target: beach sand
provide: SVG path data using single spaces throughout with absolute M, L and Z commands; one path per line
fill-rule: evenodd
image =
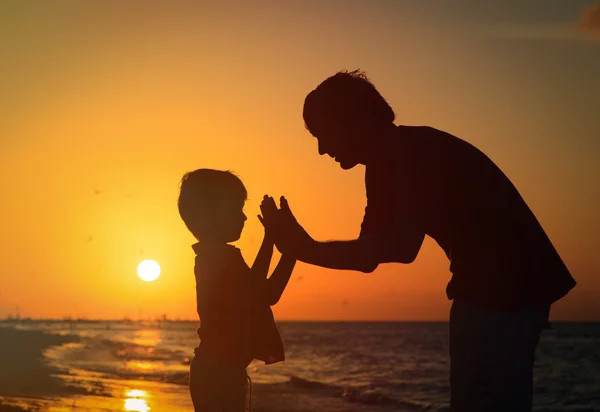
M 96 394 L 82 392 L 82 388 L 67 385 L 64 381 L 52 374 L 65 373 L 53 369 L 45 360 L 43 356 L 44 350 L 52 346 L 77 341 L 77 336 L 63 336 L 48 334 L 41 331 L 23 330 L 11 328 L 0 328 L 0 412 L 18 412 L 26 410 L 24 405 L 39 411 L 46 410 L 53 400 L 68 397 L 83 399 L 93 403 Z M 289 382 L 273 384 L 252 383 L 252 412 L 305 412 L 312 411 L 335 412 L 369 412 L 408 411 L 416 409 L 396 404 L 387 404 L 379 400 L 371 405 L 368 399 L 353 403 L 348 396 L 343 396 L 343 389 L 292 378 Z M 186 377 L 182 375 L 180 385 L 187 385 Z
M 63 336 L 47 334 L 41 331 L 28 331 L 9 328 L 0 328 L 0 396 L 22 397 L 32 395 L 43 396 L 72 393 L 72 389 L 69 388 L 59 379 L 50 375 L 56 372 L 43 360 L 43 351 L 52 346 L 77 341 L 77 336 Z
M 7 404 L 6 398 L 26 398 L 39 399 L 48 397 L 72 394 L 74 389 L 68 387 L 59 379 L 51 375 L 56 372 L 44 361 L 43 351 L 52 346 L 74 341 L 78 338 L 71 336 L 61 336 L 47 334 L 41 331 L 27 331 L 10 328 L 0 328 L 0 412 L 10 412 L 22 410 L 21 408 Z

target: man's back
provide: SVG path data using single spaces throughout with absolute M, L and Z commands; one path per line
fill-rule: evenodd
M 457 298 L 484 307 L 504 309 L 547 305 L 562 297 L 576 284 L 537 220 L 512 183 L 489 158 L 470 144 L 447 133 L 428 127 L 399 126 L 398 138 L 385 144 L 380 153 L 378 161 L 367 166 L 366 178 L 369 201 L 394 193 L 387 213 L 393 213 L 395 222 L 418 221 L 427 235 L 435 239 L 450 259 L 453 277 L 447 288 L 448 298 Z

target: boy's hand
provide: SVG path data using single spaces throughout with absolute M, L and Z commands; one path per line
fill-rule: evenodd
M 265 229 L 265 236 L 272 239 L 273 232 L 277 229 L 274 228 L 278 225 L 279 215 L 279 211 L 273 198 L 265 194 L 261 203 L 260 208 L 262 214 L 256 215 Z

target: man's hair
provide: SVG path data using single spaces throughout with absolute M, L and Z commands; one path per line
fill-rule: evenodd
M 240 179 L 230 171 L 224 171 L 212 169 L 200 169 L 186 173 L 181 180 L 178 201 L 179 213 L 186 226 L 195 237 L 199 240 L 203 228 L 214 218 L 217 211 L 232 202 L 239 201 L 244 202 L 247 198 L 247 191 Z
M 364 72 L 359 70 L 349 71 L 343 70 L 325 80 L 309 93 L 305 99 L 303 111 L 303 116 L 306 128 L 316 137 L 324 130 L 330 130 L 337 125 L 345 125 L 350 127 L 362 125 L 375 126 L 385 125 L 391 123 L 395 120 L 395 115 L 391 107 L 369 80 Z

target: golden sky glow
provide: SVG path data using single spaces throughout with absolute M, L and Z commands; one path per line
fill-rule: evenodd
M 286 195 L 301 223 L 318 240 L 354 238 L 358 233 L 365 202 L 363 167 L 344 172 L 331 159 L 318 156 L 316 142 L 303 127 L 301 112 L 304 96 L 322 80 L 341 69 L 363 68 L 396 111 L 398 124 L 427 124 L 460 136 L 486 152 L 516 184 L 580 284 L 552 310 L 554 319 L 600 319 L 600 223 L 598 109 L 600 101 L 600 44 L 576 32 L 577 16 L 590 1 L 565 2 L 564 10 L 515 9 L 465 2 L 461 7 L 398 2 L 312 2 L 235 4 L 226 2 L 167 3 L 61 3 L 61 7 L 42 2 L 35 7 L 15 2 L 1 6 L 0 126 L 0 176 L 3 194 L 0 209 L 0 317 L 19 310 L 22 317 L 149 317 L 195 318 L 192 238 L 177 215 L 176 201 L 179 178 L 187 171 L 202 167 L 234 170 L 248 187 L 247 224 L 237 245 L 250 264 L 262 239 L 262 228 L 256 216 L 262 194 Z M 383 265 L 371 275 L 332 271 L 299 264 L 275 314 L 277 319 L 447 319 L 449 304 L 445 296 L 449 262 L 429 238 L 414 265 Z M 142 282 L 136 274 L 137 264 L 149 258 L 161 263 L 162 274 L 155 282 Z

